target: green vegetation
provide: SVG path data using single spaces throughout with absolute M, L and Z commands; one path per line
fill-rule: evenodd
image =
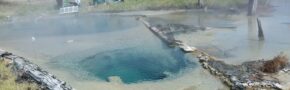
M 196 7 L 197 5 L 198 0 L 124 0 L 124 2 L 120 3 L 115 3 L 103 4 L 95 5 L 93 8 L 91 5 L 93 0 L 82 0 L 81 7 L 81 12 L 83 13 L 99 11 L 120 11 L 141 10 L 158 10 L 179 9 L 191 9 Z M 0 20 L 8 20 L 8 17 L 19 16 L 28 16 L 33 17 L 41 15 L 52 14 L 54 14 L 58 12 L 55 8 L 56 4 L 56 0 L 0 0 Z M 247 0 L 204 0 L 204 4 L 208 6 L 210 8 L 220 8 L 239 7 L 244 6 L 247 2 Z
M 0 90 L 39 90 L 37 85 L 35 84 L 30 83 L 26 82 L 20 83 L 16 82 L 16 76 L 12 73 L 10 68 L 8 66 L 7 68 L 4 60 L 0 60 Z
M 172 9 L 188 9 L 195 8 L 197 5 L 198 0 L 126 0 L 122 3 L 118 3 L 102 4 L 98 5 L 93 9 L 102 10 L 118 10 L 116 11 L 123 10 L 149 10 Z M 247 0 L 204 0 L 205 3 L 203 3 L 209 7 L 220 8 L 238 7 L 247 5 Z M 84 2 L 89 2 L 93 0 L 91 0 L 84 0 Z
M 242 7 L 247 5 L 248 1 L 249 0 L 207 0 L 207 5 L 211 7 L 219 8 L 223 8 L 236 7 Z
M 164 9 L 181 8 L 191 8 L 195 5 L 197 1 L 195 0 L 125 0 L 125 2 L 121 3 L 106 5 L 100 5 L 101 9 L 102 7 L 107 8 L 108 8 L 116 10 L 138 10 L 155 9 Z

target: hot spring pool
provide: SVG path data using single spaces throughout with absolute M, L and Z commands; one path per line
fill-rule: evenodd
M 121 78 L 124 83 L 134 83 L 143 81 L 158 80 L 166 78 L 170 73 L 172 74 L 176 73 L 186 66 L 185 65 L 184 59 L 180 58 L 175 58 L 169 53 L 165 53 L 167 52 L 171 52 L 167 50 L 158 49 L 164 52 L 157 51 L 149 48 L 144 47 L 143 49 L 134 48 L 124 49 L 109 51 L 98 53 L 95 55 L 85 58 L 79 63 L 82 68 L 87 71 L 92 75 L 98 77 L 103 80 L 107 80 L 111 76 L 117 76 Z
M 73 76 L 77 78 L 88 79 L 92 78 L 103 81 L 109 81 L 108 78 L 112 76 L 117 76 L 125 83 L 136 83 L 144 81 L 149 81 L 160 80 L 169 77 L 170 75 L 178 73 L 187 67 L 193 65 L 186 64 L 184 56 L 179 50 L 175 50 L 167 47 L 142 24 L 131 17 L 109 16 L 92 16 L 88 15 L 84 16 L 62 17 L 61 19 L 49 19 L 32 22 L 24 22 L 3 26 L 4 30 L 0 35 L 1 39 L 0 45 L 5 48 L 18 49 L 15 51 L 25 52 L 26 56 L 37 59 L 34 63 L 38 64 L 47 69 L 62 69 L 62 71 L 69 72 Z M 31 40 L 31 36 L 35 38 L 35 40 Z
M 136 21 L 134 17 L 96 15 L 78 15 L 76 16 L 64 16 L 40 19 L 30 21 L 13 23 L 1 25 L 0 41 L 0 47 L 6 50 L 29 59 L 34 63 L 65 81 L 73 87 L 79 90 L 97 90 L 95 89 L 105 90 L 190 90 L 194 89 L 199 90 L 212 90 L 212 87 L 222 90 L 226 90 L 221 82 L 199 66 L 197 60 L 192 60 L 190 64 L 187 59 L 196 59 L 182 53 L 176 49 L 169 48 L 165 45 L 141 23 Z M 273 16 L 265 17 L 260 17 L 263 25 L 265 36 L 265 41 L 261 43 L 256 38 L 256 30 L 252 22 L 256 20 L 242 14 L 234 15 L 215 14 L 215 13 L 206 14 L 198 12 L 175 13 L 175 14 L 152 16 L 147 16 L 155 22 L 165 23 L 177 23 L 189 25 L 200 25 L 203 20 L 205 24 L 211 27 L 230 26 L 236 26 L 236 28 L 225 29 L 221 28 L 207 31 L 189 32 L 174 34 L 175 38 L 183 41 L 190 45 L 201 49 L 214 56 L 224 59 L 228 63 L 239 64 L 242 62 L 258 58 L 270 58 L 283 51 L 290 56 L 289 47 L 289 40 L 284 40 L 289 38 L 289 25 L 283 24 L 289 22 L 289 10 L 287 11 L 289 4 L 274 8 L 285 8 L 275 11 Z M 118 76 L 125 84 L 117 84 L 107 81 L 110 76 Z M 31 40 L 33 36 L 36 40 Z

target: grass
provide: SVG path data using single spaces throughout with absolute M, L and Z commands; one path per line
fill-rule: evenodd
M 17 83 L 16 81 L 16 77 L 17 79 L 16 75 L 15 75 L 11 72 L 11 68 L 7 67 L 6 66 L 6 62 L 4 60 L 0 60 L 0 90 L 40 90 L 36 84 L 28 83 L 29 82 Z
M 110 7 L 108 8 L 123 10 L 138 10 L 155 9 L 164 9 L 181 8 L 189 8 L 194 6 L 195 3 L 196 5 L 196 0 L 128 0 L 123 3 L 114 4 L 108 5 L 106 5 Z
M 54 5 L 52 1 L 50 0 L 30 0 L 30 2 L 27 0 L 0 0 L 0 20 L 7 20 L 10 15 L 10 17 L 17 16 L 27 16 L 40 15 L 53 12 L 54 10 Z
M 97 6 L 93 8 L 96 10 L 105 10 L 103 11 L 110 10 L 117 10 L 115 11 L 124 10 L 149 10 L 172 9 L 188 9 L 195 8 L 197 4 L 198 0 L 126 0 L 122 3 L 118 3 L 104 4 L 97 5 Z M 209 7 L 216 8 L 223 8 L 234 7 L 238 7 L 243 6 L 247 4 L 247 0 L 204 0 L 206 5 Z M 90 0 L 85 0 L 82 2 L 91 3 Z
M 122 3 L 111 3 L 107 5 L 103 4 L 97 5 L 93 7 L 91 7 L 89 3 L 92 3 L 92 0 L 82 0 L 81 7 L 81 12 L 83 13 L 99 11 L 123 11 L 144 10 L 158 10 L 179 9 L 190 9 L 195 8 L 197 4 L 197 0 L 126 0 Z M 57 10 L 55 8 L 56 4 L 56 0 L 0 0 L 0 20 L 8 20 L 7 16 L 8 17 L 19 16 L 28 16 L 33 17 L 41 15 L 52 14 L 57 14 Z M 243 6 L 247 4 L 247 0 L 204 0 L 206 5 L 210 8 L 224 8 L 228 9 L 230 7 L 238 7 Z

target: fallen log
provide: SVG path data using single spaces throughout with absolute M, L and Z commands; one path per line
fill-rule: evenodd
M 21 75 L 19 76 L 17 77 L 23 77 L 22 75 L 25 75 L 25 77 L 29 77 L 30 78 L 36 82 L 44 88 L 41 89 L 58 90 L 72 90 L 72 87 L 68 86 L 65 82 L 58 79 L 53 75 L 49 73 L 48 72 L 43 70 L 38 66 L 30 62 L 24 58 L 19 56 L 13 55 L 13 54 L 0 49 L 0 54 L 1 58 L 6 58 L 4 59 L 10 60 L 12 67 L 14 67 L 14 71 L 16 71 L 17 75 Z

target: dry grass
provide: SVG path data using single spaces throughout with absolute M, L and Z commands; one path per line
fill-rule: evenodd
M 7 65 L 6 64 L 4 60 L 0 60 L 0 90 L 40 90 L 36 84 L 29 83 L 25 82 L 21 83 L 17 83 L 16 80 L 17 77 L 12 73 L 10 68 L 5 66 Z
M 272 59 L 273 60 L 266 61 L 261 69 L 263 72 L 270 73 L 275 73 L 282 69 L 286 67 L 288 63 L 288 59 L 286 55 L 281 54 L 277 56 Z
M 7 17 L 16 16 L 27 16 L 38 15 L 46 13 L 50 13 L 50 12 L 54 11 L 54 0 L 0 0 L 0 20 L 7 19 Z

